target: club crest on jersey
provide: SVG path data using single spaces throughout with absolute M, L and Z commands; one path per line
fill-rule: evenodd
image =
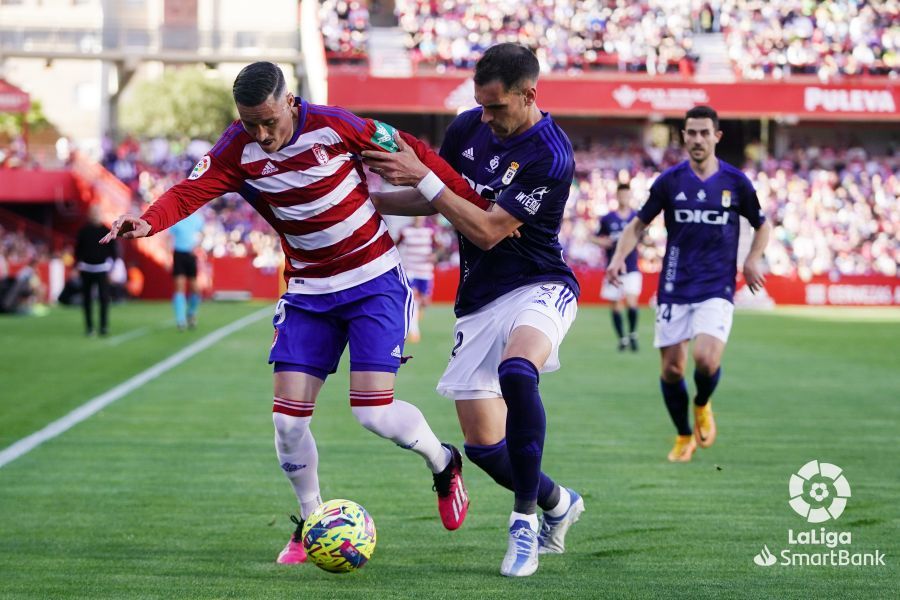
M 731 190 L 723 190 L 721 198 L 721 204 L 723 208 L 729 208 L 731 205 Z
M 195 180 L 202 176 L 211 166 L 211 160 L 209 156 L 205 154 L 198 162 L 194 167 L 190 174 L 188 178 L 190 180 Z
M 394 140 L 394 135 L 397 130 L 390 125 L 376 120 L 372 121 L 376 125 L 376 129 L 371 139 L 372 142 L 383 149 L 389 152 L 397 152 L 399 148 Z
M 313 153 L 320 165 L 326 165 L 328 162 L 330 157 L 327 151 L 323 145 L 319 143 L 315 143 L 312 148 Z
M 516 195 L 516 199 L 530 215 L 534 215 L 540 207 L 544 195 L 549 192 L 549 188 L 546 185 L 533 189 L 530 194 L 525 194 L 523 191 Z
M 491 160 L 487 169 L 489 172 L 494 173 L 494 172 L 499 165 L 500 160 L 499 156 L 495 155 Z
M 504 174 L 502 178 L 502 183 L 507 186 L 513 179 L 519 167 L 519 162 L 511 162 L 508 168 Z

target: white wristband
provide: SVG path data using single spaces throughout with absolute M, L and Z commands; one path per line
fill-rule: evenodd
M 430 202 L 439 196 L 445 187 L 445 185 L 437 175 L 430 170 L 427 175 L 416 185 L 417 190 Z

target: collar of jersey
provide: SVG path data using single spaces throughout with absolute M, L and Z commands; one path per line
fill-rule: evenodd
M 551 123 L 552 120 L 548 112 L 541 111 L 542 117 L 540 120 L 528 129 L 521 133 L 505 140 L 500 140 L 490 131 L 491 135 L 495 143 L 505 148 L 509 148 L 518 144 L 536 134 Z M 484 127 L 488 127 L 485 123 Z
M 723 172 L 722 162 L 717 156 L 718 169 L 711 175 L 704 180 L 699 177 L 696 172 L 694 172 L 690 165 L 690 161 L 686 160 L 683 164 L 697 182 L 704 185 L 708 183 L 715 178 L 721 173 Z
M 303 130 L 308 108 L 308 103 L 298 96 L 295 96 L 294 105 L 299 107 L 299 112 L 297 125 L 291 138 L 279 151 L 284 148 L 294 144 Z

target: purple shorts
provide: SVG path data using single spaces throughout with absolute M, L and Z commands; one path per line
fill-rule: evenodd
M 396 267 L 374 279 L 349 289 L 327 294 L 284 294 L 278 303 L 273 321 L 275 336 L 269 356 L 269 363 L 275 363 L 275 371 L 299 371 L 309 373 L 322 379 L 328 374 L 335 372 L 345 348 L 350 343 L 350 371 L 372 371 L 396 373 L 399 367 L 412 310 L 412 292 L 401 269 Z
M 422 297 L 426 298 L 430 298 L 433 288 L 433 279 L 416 278 L 412 278 L 408 280 L 411 288 L 419 292 Z

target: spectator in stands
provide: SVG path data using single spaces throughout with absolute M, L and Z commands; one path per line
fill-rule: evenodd
M 97 289 L 100 307 L 100 321 L 99 334 L 105 337 L 108 333 L 108 317 L 110 297 L 109 282 L 109 273 L 118 254 L 115 244 L 101 245 L 99 240 L 109 233 L 109 228 L 103 224 L 99 207 L 93 204 L 88 210 L 88 221 L 78 232 L 75 249 L 76 266 L 80 272 L 86 335 L 92 337 L 95 333 L 92 307 L 93 289 Z

